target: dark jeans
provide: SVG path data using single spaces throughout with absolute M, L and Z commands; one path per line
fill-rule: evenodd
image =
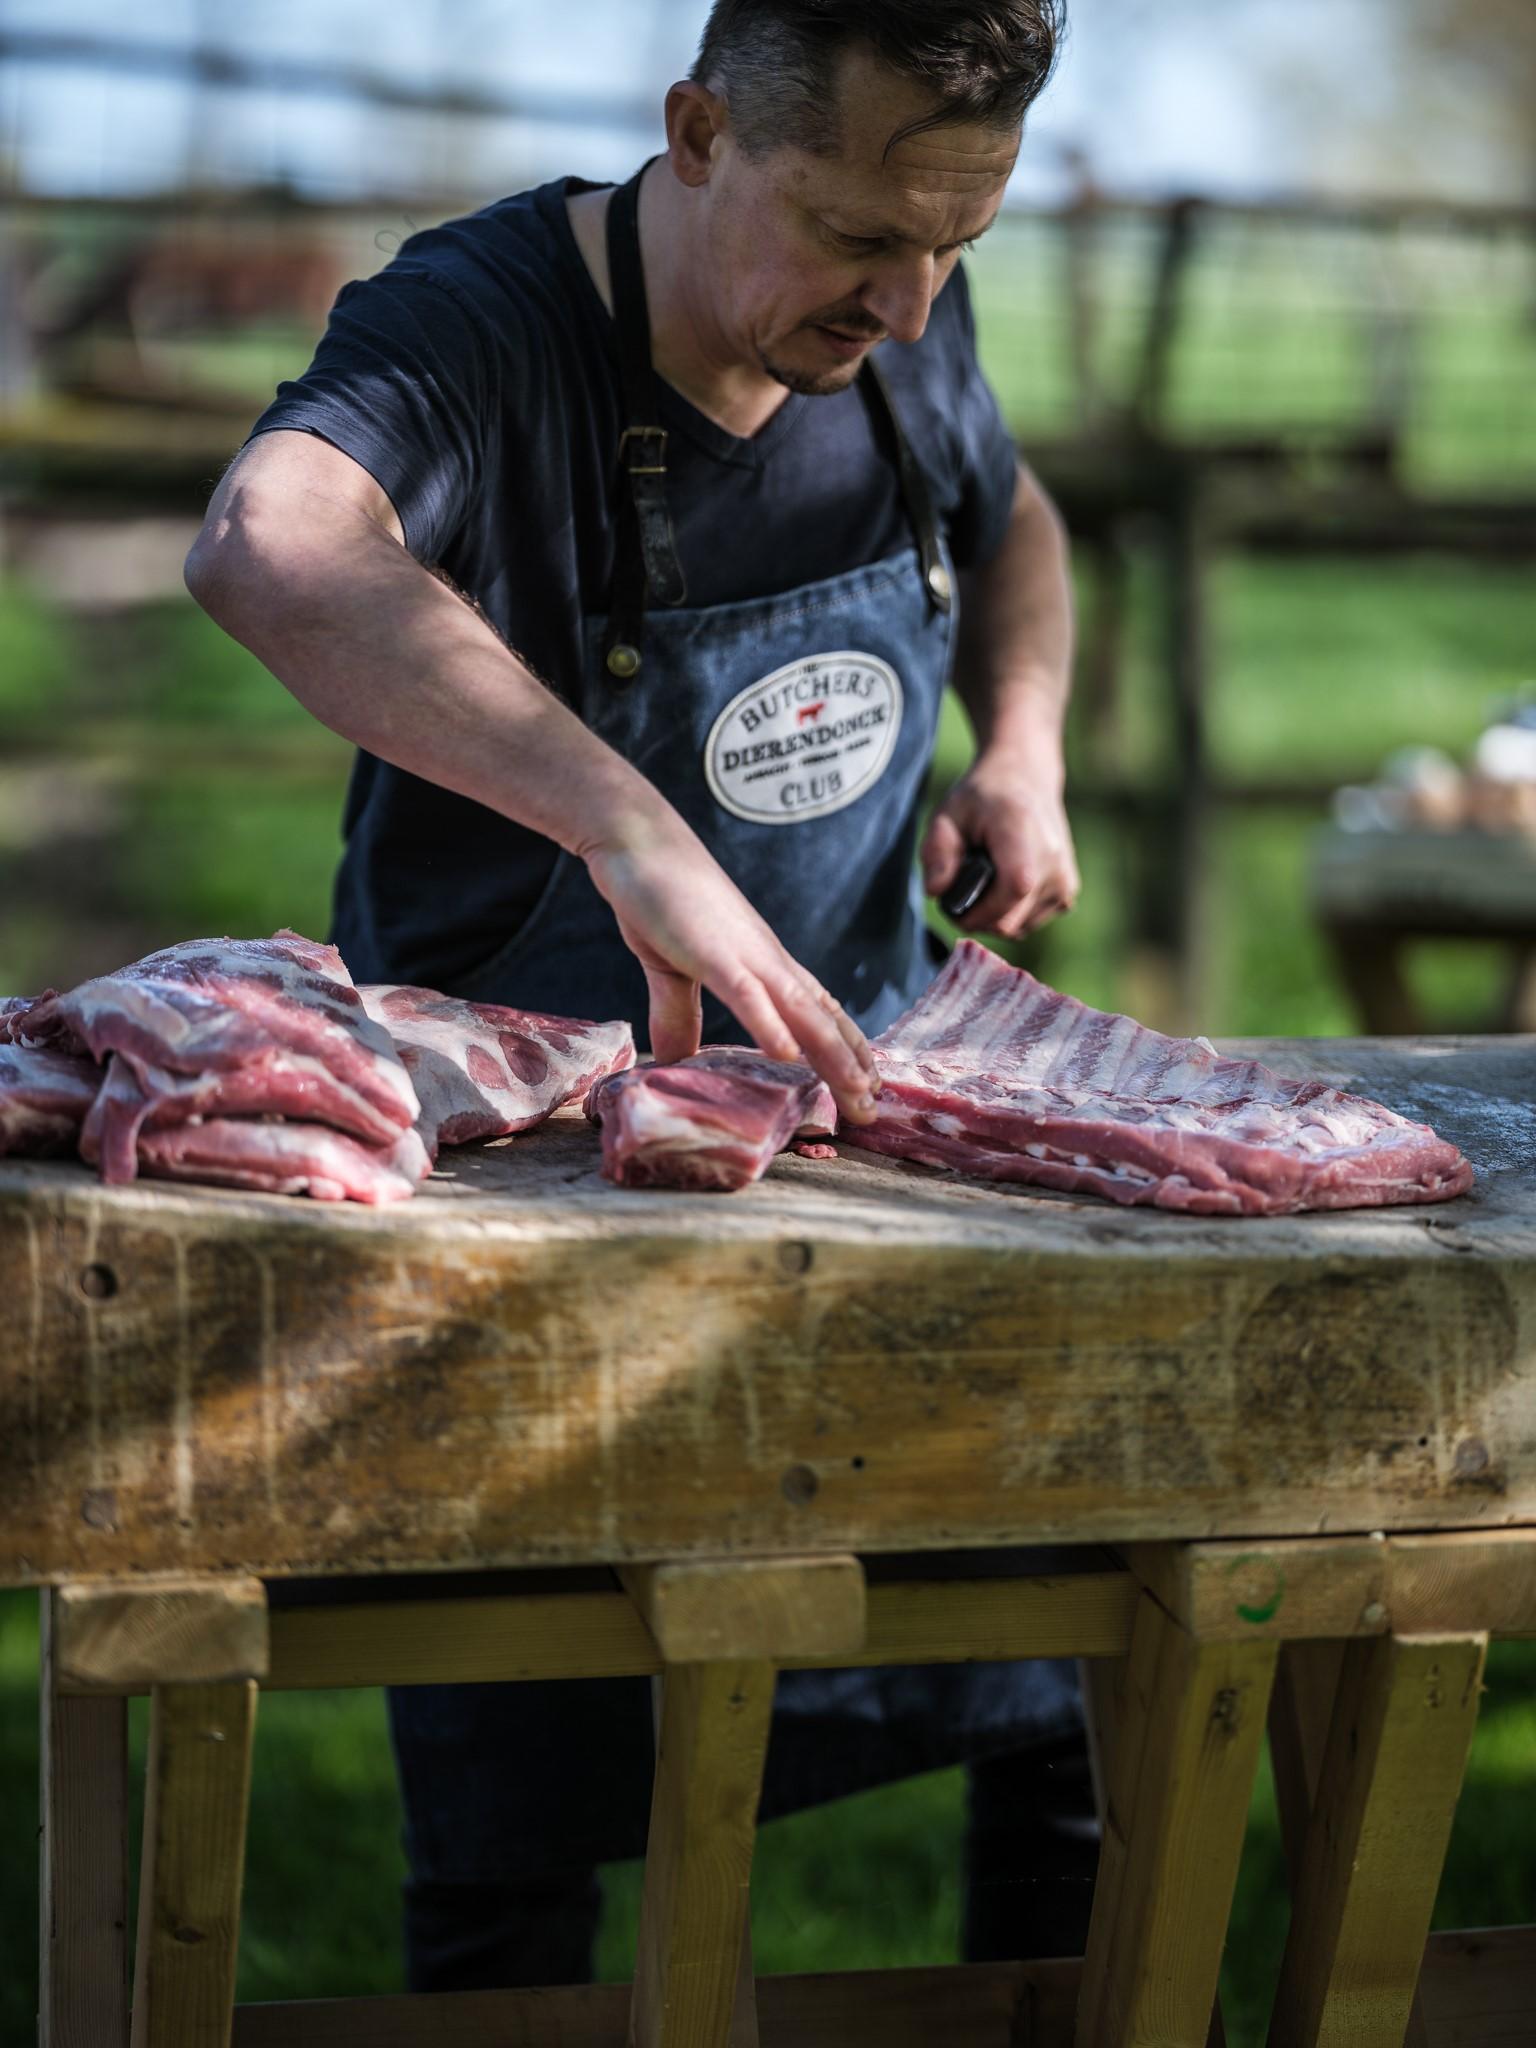
M 1085 1740 L 1081 1734 L 969 1766 L 964 1875 L 963 1955 L 966 1961 L 1020 1960 L 1083 1953 L 1099 1846 Z M 595 1870 L 499 1884 L 449 1883 L 409 1879 L 403 1891 L 408 1988 L 420 1992 L 590 1983 L 602 1901 Z

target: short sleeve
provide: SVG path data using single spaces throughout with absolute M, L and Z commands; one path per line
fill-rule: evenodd
M 421 562 L 434 563 L 447 552 L 487 479 L 489 430 L 498 417 L 499 365 L 483 322 L 459 290 L 436 274 L 397 264 L 369 280 L 350 283 L 340 293 L 312 362 L 301 378 L 280 384 L 273 402 L 257 421 L 251 436 L 284 428 L 309 431 L 330 442 L 368 471 L 388 495 L 402 523 L 407 547 Z
M 953 295 L 957 361 L 954 374 L 954 422 L 960 446 L 961 470 L 960 498 L 950 524 L 950 545 L 957 567 L 967 570 L 984 566 L 1000 548 L 1011 519 L 1017 490 L 1018 454 L 977 356 L 975 328 L 968 281 L 963 266 L 957 266 L 945 296 Z

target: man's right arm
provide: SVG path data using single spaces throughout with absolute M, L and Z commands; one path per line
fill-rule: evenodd
M 549 692 L 479 616 L 410 555 L 390 497 L 359 464 L 317 435 L 276 429 L 251 441 L 223 478 L 186 565 L 187 586 L 204 611 L 259 658 L 318 720 L 381 760 L 480 803 L 546 836 L 584 862 L 648 977 L 653 1052 L 663 1061 L 697 1049 L 701 983 L 726 1005 L 771 1057 L 808 1059 L 855 1122 L 871 1116 L 872 1064 L 862 1036 L 818 983 L 797 964 L 661 793 Z

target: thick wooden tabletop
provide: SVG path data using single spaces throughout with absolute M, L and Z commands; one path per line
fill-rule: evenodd
M 108 1190 L 80 1165 L 0 1162 L 0 1585 L 84 1575 L 191 1569 L 329 1573 L 676 1556 L 1492 1526 L 1536 1520 L 1536 1039 L 1245 1043 L 1281 1072 L 1326 1075 L 1435 1126 L 1479 1169 L 1473 1193 L 1449 1204 L 1276 1219 L 1209 1219 L 1118 1209 L 1100 1200 L 964 1183 L 847 1148 L 837 1163 L 781 1158 L 761 1185 L 728 1197 L 616 1191 L 597 1178 L 597 1137 L 573 1112 L 518 1140 L 451 1153 L 418 1199 L 385 1211 L 151 1184 Z

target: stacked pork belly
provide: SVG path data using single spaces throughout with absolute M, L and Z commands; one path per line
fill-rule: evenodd
M 432 1168 L 439 1146 L 525 1130 L 635 1058 L 627 1024 L 587 1024 L 455 1001 L 428 990 L 355 988 L 337 950 L 284 930 L 267 940 L 206 940 L 176 945 L 63 994 L 0 1003 L 0 1151 L 35 1156 L 77 1149 L 112 1184 L 146 1176 L 207 1182 L 330 1201 L 390 1202 L 408 1198 Z

